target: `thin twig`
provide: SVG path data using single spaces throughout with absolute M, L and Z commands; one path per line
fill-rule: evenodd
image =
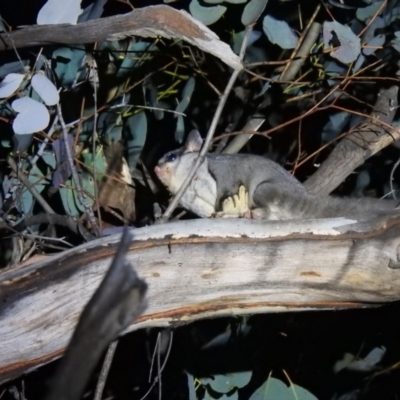
M 391 193 L 393 194 L 393 198 L 397 200 L 396 191 L 393 186 L 394 173 L 398 166 L 399 166 L 400 162 L 400 157 L 394 165 L 391 171 L 390 176 L 390 183 Z
M 113 341 L 109 346 L 104 360 L 98 381 L 96 386 L 94 400 L 101 400 L 106 380 L 112 363 L 118 342 L 119 341 Z
M 318 37 L 321 27 L 319 23 L 313 23 L 316 17 L 320 10 L 321 6 L 322 5 L 318 4 L 305 29 L 304 28 L 304 33 L 299 39 L 297 44 L 290 57 L 289 62 L 285 66 L 283 71 L 280 76 L 280 79 L 284 79 L 289 80 L 293 79 L 304 63 L 305 62 L 305 58 L 298 59 L 293 65 L 293 62 L 296 56 L 301 56 L 309 54 L 313 45 Z M 307 38 L 309 39 L 303 44 L 304 39 Z M 314 25 L 313 29 L 310 29 L 312 24 Z
M 26 188 L 32 195 L 36 200 L 42 207 L 45 212 L 49 214 L 55 214 L 54 210 L 50 207 L 50 206 L 44 199 L 34 186 L 34 183 L 29 182 L 29 181 L 20 170 L 17 165 L 14 159 L 9 155 L 7 158 L 7 162 L 20 181 L 24 184 Z
M 57 112 L 61 127 L 63 135 L 64 143 L 66 151 L 68 162 L 71 168 L 72 176 L 78 196 L 79 200 L 85 209 L 86 214 L 92 226 L 96 236 L 101 236 L 93 211 L 88 203 L 86 194 L 83 191 L 79 181 L 79 177 L 76 169 L 74 163 L 71 150 L 68 141 L 68 135 L 64 119 L 63 118 L 60 104 L 58 102 L 57 107 Z
M 217 125 L 228 97 L 237 78 L 241 71 L 237 70 L 234 70 L 229 80 L 218 105 L 202 148 L 197 159 L 187 177 L 167 208 L 159 222 L 160 223 L 167 221 L 176 207 L 192 180 L 199 166 L 203 163 L 210 144 L 212 139 Z M 243 61 L 248 41 L 254 25 L 249 25 L 246 29 L 241 48 L 239 56 L 240 62 Z
M 164 369 L 169 358 L 170 353 L 172 348 L 173 338 L 173 331 L 170 331 L 170 337 L 169 346 L 163 363 L 159 369 L 159 372 L 157 376 L 153 381 L 152 385 L 150 387 L 147 391 L 140 399 L 140 400 L 144 400 L 155 386 L 157 384 L 159 377 Z M 157 350 L 158 344 L 158 339 L 156 344 L 155 351 Z M 152 364 L 153 366 L 154 359 L 154 355 L 153 353 Z M 151 372 L 150 372 L 149 377 L 150 379 L 151 373 Z
M 16 55 L 16 56 L 21 64 L 23 70 L 25 69 L 24 66 L 24 64 L 20 56 L 14 43 L 14 41 L 12 37 L 10 36 L 8 32 L 5 28 L 3 24 L 2 24 L 4 28 L 4 34 L 6 35 L 10 42 Z M 2 20 L 1 14 L 0 13 L 0 23 Z
M 21 236 L 27 238 L 34 240 L 32 241 L 37 241 L 41 240 L 57 242 L 61 243 L 71 248 L 74 247 L 72 244 L 66 241 L 62 238 L 55 238 L 44 236 L 28 234 L 24 233 L 20 233 Z
M 366 25 L 361 31 L 362 32 L 358 33 L 358 37 L 360 37 L 361 38 L 366 31 L 366 30 L 370 28 L 371 25 L 382 11 L 387 4 L 387 0 L 384 0 L 383 2 L 372 18 L 370 19 Z
M 101 210 L 99 203 L 99 192 L 97 183 L 96 160 L 96 142 L 98 138 L 97 127 L 98 118 L 97 101 L 97 90 L 99 82 L 97 65 L 94 58 L 91 58 L 89 69 L 89 83 L 90 79 L 93 87 L 94 107 L 93 134 L 92 132 L 92 149 L 93 171 L 94 193 L 95 197 L 95 201 L 98 217 L 100 233 L 103 231 L 102 226 Z
M 131 106 L 131 108 L 135 108 L 153 110 L 158 110 L 160 111 L 172 113 L 176 115 L 180 115 L 186 117 L 186 114 L 184 113 L 173 110 L 169 110 L 165 108 L 155 107 L 139 105 L 133 105 L 135 106 Z M 115 109 L 126 106 L 125 104 L 121 104 L 123 105 L 118 105 L 110 107 L 110 110 Z
M 58 116 L 55 116 L 52 125 L 49 130 L 46 137 L 44 139 L 35 155 L 30 161 L 32 167 L 36 164 L 37 160 L 42 156 L 47 145 L 49 141 L 55 130 L 56 126 L 58 122 Z

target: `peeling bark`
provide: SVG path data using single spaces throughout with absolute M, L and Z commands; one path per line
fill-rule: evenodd
M 262 221 L 238 219 L 194 220 L 152 226 L 133 230 L 133 238 L 127 257 L 139 275 L 148 285 L 148 309 L 126 332 L 146 327 L 169 326 L 211 317 L 300 310 L 366 307 L 400 299 L 400 215 L 395 214 L 368 222 L 349 220 L 345 218 L 296 221 Z M 91 242 L 30 265 L 0 273 L 0 355 L 0 380 L 5 381 L 53 360 L 63 354 L 82 309 L 100 283 L 115 253 L 120 236 L 116 235 Z

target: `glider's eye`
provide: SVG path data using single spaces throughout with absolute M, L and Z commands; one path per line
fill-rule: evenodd
M 175 153 L 171 153 L 167 155 L 166 160 L 168 162 L 172 162 L 176 160 L 177 156 Z

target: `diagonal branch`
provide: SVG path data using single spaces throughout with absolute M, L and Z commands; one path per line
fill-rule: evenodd
M 382 89 L 378 95 L 374 110 L 371 114 L 372 119 L 354 129 L 340 142 L 337 145 L 326 160 L 322 163 L 320 167 L 305 183 L 306 188 L 312 193 L 320 195 L 327 195 L 340 185 L 355 169 L 361 165 L 370 157 L 379 151 L 400 138 L 400 129 L 391 127 L 390 126 L 397 110 L 397 105 L 398 87 L 394 86 L 387 89 Z
M 129 36 L 154 37 L 161 36 L 166 38 L 181 39 L 217 57 L 234 69 L 241 70 L 242 66 L 238 56 L 232 51 L 229 45 L 219 40 L 218 36 L 200 22 L 196 20 L 183 10 L 177 10 L 165 5 L 158 5 L 138 9 L 126 14 L 93 20 L 77 25 L 64 24 L 32 26 L 5 33 L 0 33 L 0 51 L 15 48 L 59 44 L 68 44 L 102 42 L 108 40 L 119 40 Z

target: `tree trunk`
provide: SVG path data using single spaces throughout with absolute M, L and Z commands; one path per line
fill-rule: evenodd
M 148 309 L 126 332 L 145 327 L 168 326 L 211 317 L 300 310 L 366 307 L 400 299 L 400 215 L 393 215 L 369 221 L 356 221 L 342 218 L 298 221 L 263 221 L 239 219 L 201 219 L 157 225 L 133 230 L 133 239 L 127 258 L 134 266 L 140 278 L 144 278 L 148 285 Z M 0 381 L 8 380 L 55 359 L 63 354 L 82 309 L 100 283 L 112 260 L 120 234 L 100 239 L 61 253 L 31 265 L 16 267 L 0 274 Z

